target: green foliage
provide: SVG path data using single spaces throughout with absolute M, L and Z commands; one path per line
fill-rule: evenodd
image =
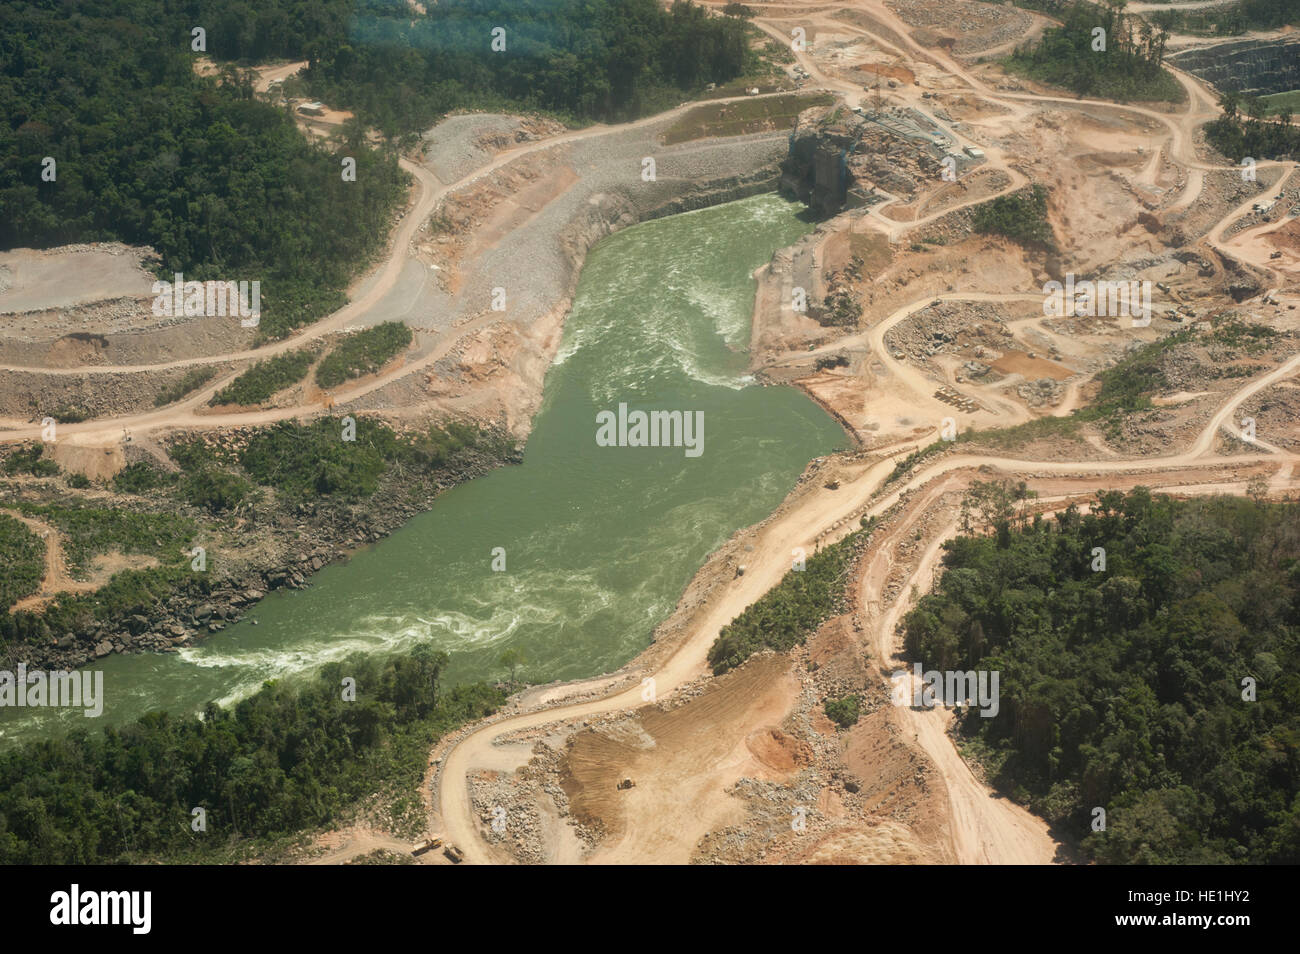
M 4 572 L 0 576 L 0 613 L 4 612 L 17 601 L 37 591 L 44 576 L 46 547 L 44 541 L 19 520 L 7 514 L 0 514 L 0 566 L 4 566 Z
M 860 696 L 851 694 L 834 699 L 827 698 L 824 703 L 824 711 L 828 718 L 843 728 L 849 728 L 857 723 L 860 713 Z
M 739 666 L 755 653 L 768 648 L 778 651 L 786 651 L 804 640 L 841 607 L 846 579 L 862 531 L 855 531 L 840 541 L 825 547 L 806 561 L 805 569 L 788 571 L 782 581 L 723 628 L 708 652 L 708 661 L 716 676 Z
M 215 394 L 209 403 L 214 406 L 226 404 L 247 405 L 258 405 L 277 392 L 302 380 L 315 358 L 315 352 L 308 350 L 286 352 L 256 363 Z
M 390 321 L 358 332 L 345 338 L 322 360 L 315 373 L 317 383 L 323 388 L 335 387 L 351 379 L 375 372 L 410 345 L 413 335 L 409 327 L 402 322 Z
M 342 427 L 337 419 L 323 418 L 306 425 L 287 421 L 258 432 L 249 440 L 238 461 L 251 479 L 293 497 L 336 496 L 352 499 L 373 494 L 381 476 L 391 469 L 409 468 L 422 473 L 445 467 L 461 450 L 480 447 L 499 452 L 500 448 L 489 447 L 476 427 L 454 422 L 440 428 L 435 426 L 418 438 L 400 437 L 383 424 L 364 417 L 356 420 L 356 441 L 342 441 Z
M 59 423 L 68 424 L 79 423 L 90 419 L 93 415 L 87 408 L 77 405 L 64 405 L 49 413 Z
M 155 398 L 154 403 L 157 408 L 180 400 L 206 383 L 214 376 L 215 371 L 212 367 L 200 366 L 188 370 L 178 382 L 159 391 Z
M 1211 321 L 1215 328 L 1207 338 L 1210 342 L 1241 350 L 1249 354 L 1258 354 L 1270 348 L 1280 333 L 1275 329 L 1262 323 L 1242 321 L 1239 316 L 1232 314 L 1225 321 Z
M 824 298 L 823 307 L 815 313 L 816 320 L 823 326 L 836 327 L 856 327 L 861 315 L 861 306 L 849 290 L 841 288 L 829 292 Z
M 793 128 L 800 112 L 814 106 L 829 105 L 836 100 L 828 94 L 787 94 L 726 103 L 709 103 L 694 107 L 683 115 L 661 135 L 661 140 L 667 145 L 709 137 L 740 135 L 775 129 Z
M 201 719 L 153 711 L 129 726 L 12 747 L 0 756 L 0 864 L 93 864 L 154 861 L 223 861 L 270 838 L 328 824 L 376 790 L 407 790 L 420 783 L 429 746 L 446 732 L 490 713 L 504 701 L 500 692 L 480 684 L 441 692 L 437 685 L 447 657 L 422 646 L 410 655 L 382 661 L 362 656 L 325 666 L 318 674 L 292 682 L 267 683 L 261 691 L 227 710 L 210 703 Z M 357 700 L 343 702 L 339 687 L 344 675 L 356 679 Z M 206 809 L 207 832 L 198 835 L 191 830 L 192 808 Z
M 948 543 L 939 585 L 904 620 L 906 652 L 927 667 L 1000 671 L 1000 712 L 993 719 L 971 714 L 961 724 L 1004 792 L 1021 792 L 1033 809 L 1081 840 L 1085 854 L 1104 863 L 1296 863 L 1300 858 L 1300 586 L 1300 506 L 1226 497 L 1180 501 L 1139 488 L 1130 493 L 1104 492 L 1086 516 L 1071 506 L 1054 520 L 1036 519 L 988 537 L 961 536 Z M 1090 834 L 1092 807 L 1107 808 L 1107 831 Z M 1248 676 L 1258 680 L 1258 701 L 1243 701 L 1241 680 Z M 1105 571 L 1094 572 L 1095 547 L 1105 550 Z
M 152 463 L 145 461 L 136 461 L 126 466 L 113 477 L 113 488 L 120 493 L 143 494 L 174 484 L 176 480 L 176 475 L 162 470 Z
M 1224 115 L 1206 124 L 1204 128 L 1207 141 L 1222 154 L 1237 162 L 1248 156 L 1257 159 L 1286 159 L 1300 156 L 1300 129 L 1292 125 L 1292 110 L 1286 103 L 1277 108 L 1277 118 L 1269 118 L 1269 106 L 1264 99 L 1252 97 L 1243 97 L 1231 90 L 1220 95 L 1220 104 L 1224 110 Z
M 903 460 L 899 461 L 884 482 L 881 487 L 889 485 L 909 472 L 919 463 L 941 452 L 952 443 L 941 439 L 935 441 L 908 454 Z
M 33 442 L 10 453 L 4 460 L 4 472 L 9 475 L 26 474 L 41 477 L 56 476 L 61 472 L 57 462 L 44 457 L 44 448 L 41 443 Z
M 165 563 L 177 562 L 195 532 L 194 524 L 189 519 L 172 514 L 77 506 L 43 505 L 22 502 L 17 505 L 18 509 L 55 525 L 63 532 L 65 539 L 64 551 L 71 571 L 82 574 L 88 571 L 92 557 L 114 550 L 122 552 L 152 556 Z
M 977 206 L 974 212 L 973 227 L 976 232 L 1003 235 L 1029 248 L 1040 248 L 1052 250 L 1056 247 L 1051 226 L 1047 219 L 1047 191 L 1040 185 L 1035 184 L 1029 189 L 1001 196 Z
M 1080 424 L 1098 421 L 1111 439 L 1118 437 L 1124 415 L 1153 409 L 1151 395 L 1168 387 L 1168 380 L 1162 364 L 1169 351 L 1194 339 L 1192 329 L 1182 329 L 1156 341 L 1147 343 L 1131 352 L 1110 368 L 1095 375 L 1100 386 L 1097 396 L 1090 404 L 1074 410 L 1069 416 L 1040 418 L 1006 428 L 975 432 L 968 431 L 958 434 L 957 441 L 969 440 L 1002 448 L 1017 446 L 1034 440 L 1052 438 L 1075 438 Z M 1241 332 L 1249 340 L 1254 340 L 1252 332 Z
M 118 621 L 132 614 L 148 614 L 156 611 L 172 596 L 185 593 L 202 595 L 208 592 L 208 575 L 189 572 L 188 563 L 137 570 L 125 570 L 113 575 L 109 582 L 92 593 L 61 592 L 39 613 L 21 612 L 10 615 L 0 612 L 0 644 L 24 642 L 48 642 L 70 635 L 80 635 L 96 621 Z
M 84 474 L 77 472 L 67 474 L 65 479 L 69 488 L 76 489 L 88 489 L 91 485 L 90 479 Z
M 1081 96 L 1093 96 L 1126 101 L 1135 99 L 1178 102 L 1185 98 L 1181 86 L 1162 66 L 1167 36 L 1164 30 L 1151 28 L 1145 21 L 1124 15 L 1112 6 L 1079 2 L 1066 5 L 1052 14 L 1062 20 L 1062 26 L 1047 29 L 1037 45 L 1021 47 L 1003 62 L 1007 69 L 1046 83 L 1067 88 Z M 1094 31 L 1098 28 L 1104 30 L 1105 50 L 1094 50 Z
M 221 47 L 231 36 L 246 37 L 252 19 L 229 20 L 237 5 L 208 0 L 201 11 L 156 0 L 83 0 L 71 6 L 34 0 L 13 0 L 0 6 L 0 114 L 8 119 L 0 127 L 0 247 L 53 245 L 112 239 L 153 246 L 161 255 L 160 275 L 183 272 L 188 280 L 261 280 L 262 288 L 261 334 L 277 337 L 337 306 L 350 279 L 386 241 L 393 211 L 405 195 L 407 179 L 391 152 L 378 152 L 359 140 L 345 146 L 358 165 L 356 182 L 342 182 L 337 154 L 305 139 L 287 113 L 254 98 L 250 81 L 233 73 L 204 78 L 194 74 L 188 36 L 195 22 L 207 23 L 210 41 Z M 299 43 L 329 27 L 346 30 L 346 5 L 316 1 L 279 8 L 274 37 L 296 29 Z M 41 180 L 43 157 L 57 158 L 57 182 Z M 331 9 L 334 18 L 320 19 L 306 7 Z
M 181 485 L 182 495 L 192 505 L 205 508 L 215 515 L 235 508 L 246 499 L 252 488 L 248 481 L 232 473 L 214 468 L 205 468 L 187 475 Z

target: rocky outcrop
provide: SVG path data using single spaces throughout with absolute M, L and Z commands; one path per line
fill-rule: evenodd
M 1170 55 L 1169 61 L 1179 68 L 1187 71 L 1225 91 L 1232 89 L 1251 95 L 1265 95 L 1300 88 L 1300 36 L 1268 41 L 1248 40 L 1232 41 Z
M 926 134 L 913 122 L 887 110 L 874 118 L 865 117 L 841 107 L 807 109 L 800 114 L 790 137 L 789 153 L 782 165 L 781 192 L 804 201 L 819 216 L 833 216 L 848 206 L 862 205 L 888 195 L 908 200 L 916 194 L 923 179 L 939 175 L 941 149 L 924 140 Z
M 800 113 L 790 137 L 789 153 L 781 167 L 780 189 L 785 194 L 803 201 L 819 215 L 830 216 L 842 210 L 846 204 L 850 180 L 847 159 L 857 139 L 857 124 L 846 119 L 855 115 L 840 107 L 829 113 L 823 108 L 815 107 Z

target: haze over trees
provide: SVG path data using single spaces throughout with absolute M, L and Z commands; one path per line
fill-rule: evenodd
M 245 0 L 208 2 L 199 6 L 219 24 L 211 50 L 220 59 L 256 62 L 271 56 L 310 60 L 306 83 L 312 95 L 350 111 L 391 137 L 423 130 L 453 107 L 539 109 L 581 121 L 617 121 L 677 105 L 687 93 L 737 77 L 752 61 L 742 9 L 730 8 L 720 17 L 682 0 L 665 9 L 655 0 L 442 0 L 420 16 L 403 0 Z

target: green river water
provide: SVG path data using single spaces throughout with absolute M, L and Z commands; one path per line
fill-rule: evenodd
M 508 647 L 520 648 L 528 660 L 518 675 L 532 682 L 579 678 L 615 669 L 644 648 L 706 556 L 737 529 L 761 519 L 777 507 L 809 460 L 846 444 L 840 425 L 794 388 L 756 386 L 746 375 L 754 269 L 807 231 L 799 205 L 768 195 L 637 225 L 602 241 L 589 253 L 522 465 L 503 468 L 454 489 L 387 539 L 316 575 L 309 589 L 272 593 L 236 625 L 176 654 L 112 656 L 95 664 L 104 671 L 105 715 L 92 721 L 76 710 L 0 709 L 0 731 L 10 739 L 29 738 L 62 728 L 121 723 L 156 708 L 195 712 L 211 699 L 231 703 L 272 678 L 283 678 L 355 652 L 398 652 L 428 640 L 451 655 L 444 684 L 504 676 L 498 657 Z M 682 448 L 602 447 L 596 443 L 596 413 L 624 402 L 632 409 L 703 411 L 703 454 L 691 459 Z M 492 550 L 505 549 L 506 572 L 492 571 Z

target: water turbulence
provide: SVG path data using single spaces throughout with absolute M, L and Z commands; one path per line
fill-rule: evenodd
M 843 431 L 819 406 L 792 388 L 756 386 L 748 375 L 746 354 L 754 289 L 751 271 L 808 230 L 795 205 L 771 195 L 636 225 L 599 243 L 587 258 L 558 358 L 546 378 L 544 398 L 521 465 L 504 468 L 454 489 L 387 539 L 316 575 L 309 589 L 274 593 L 251 610 L 248 619 L 177 654 L 114 656 L 95 664 L 105 672 L 106 713 L 93 723 L 70 711 L 8 709 L 0 724 L 10 738 L 132 719 L 153 708 L 195 712 L 210 700 L 233 702 L 272 679 L 285 678 L 354 653 L 398 653 L 426 641 L 451 654 L 444 684 L 505 675 L 499 655 L 512 646 L 524 654 L 519 676 L 533 682 L 576 678 L 616 669 L 644 648 L 708 553 L 738 530 L 775 510 L 809 460 L 844 444 Z M 597 413 L 617 410 L 621 402 L 631 410 L 699 412 L 704 424 L 699 456 L 688 456 L 684 447 L 599 446 Z M 505 571 L 493 571 L 495 548 L 504 549 Z

